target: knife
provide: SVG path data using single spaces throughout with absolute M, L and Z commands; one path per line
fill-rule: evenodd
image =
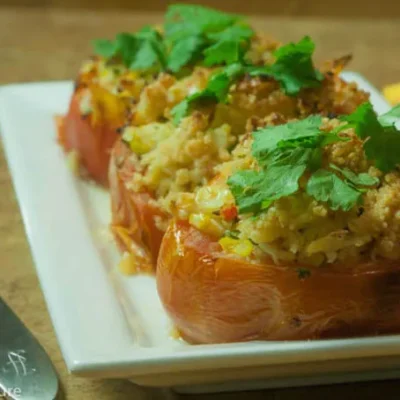
M 0 399 L 25 400 L 52 400 L 56 399 L 58 391 L 58 379 L 54 368 L 48 356 L 40 344 L 0 297 Z

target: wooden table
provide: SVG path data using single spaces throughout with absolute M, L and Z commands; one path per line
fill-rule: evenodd
M 46 9 L 39 10 L 0 8 L 0 83 L 46 80 L 73 79 L 81 61 L 90 51 L 90 39 L 110 36 L 119 31 L 131 31 L 144 23 L 160 21 L 160 16 L 156 14 L 103 13 L 78 11 L 65 11 Z M 152 399 L 163 398 L 163 394 L 147 393 L 126 381 L 97 381 L 69 376 L 62 358 L 38 283 L 3 151 L 0 150 L 0 294 L 19 315 L 44 346 L 53 360 L 60 375 L 66 397 L 73 400 L 105 400 Z M 299 38 L 307 33 L 318 43 L 317 59 L 322 60 L 352 52 L 356 56 L 351 68 L 362 73 L 379 87 L 400 79 L 400 20 L 376 19 L 372 20 L 326 19 L 254 18 L 255 26 L 271 33 L 283 41 Z M 369 383 L 265 391 L 242 394 L 206 395 L 193 396 L 193 399 L 270 399 L 281 400 L 294 398 L 299 399 L 373 399 L 384 395 L 385 399 L 398 399 L 400 394 L 400 383 L 396 381 Z

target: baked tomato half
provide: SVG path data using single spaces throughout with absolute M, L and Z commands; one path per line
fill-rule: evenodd
M 136 265 L 137 269 L 143 271 L 152 271 L 155 266 L 164 232 L 158 227 L 157 220 L 167 218 L 166 214 L 156 205 L 153 196 L 148 192 L 136 192 L 131 189 L 129 184 L 136 170 L 137 157 L 121 139 L 118 139 L 113 148 L 110 162 L 109 173 L 112 213 L 112 219 L 111 228 L 118 246 L 121 252 L 127 252 L 133 256 L 133 261 Z
M 58 119 L 58 138 L 59 142 L 66 152 L 75 152 L 78 159 L 79 169 L 86 175 L 101 185 L 107 186 L 108 182 L 108 168 L 111 149 L 117 137 L 117 128 L 123 124 L 125 115 L 125 106 L 122 100 L 105 89 L 97 85 L 90 85 L 77 88 L 72 97 L 67 114 L 62 119 Z
M 315 268 L 306 271 L 292 266 L 278 266 L 272 263 L 254 263 L 242 258 L 233 257 L 222 252 L 218 242 L 184 222 L 172 222 L 164 237 L 159 256 L 156 275 L 158 291 L 163 304 L 183 338 L 192 343 L 217 343 L 252 340 L 291 340 L 357 336 L 399 332 L 400 328 L 400 265 L 378 264 L 360 265 L 356 267 L 334 266 Z

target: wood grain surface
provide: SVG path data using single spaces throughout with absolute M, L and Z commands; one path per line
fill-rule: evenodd
M 121 30 L 133 30 L 142 24 L 160 20 L 157 14 L 117 12 L 110 13 L 74 11 L 61 11 L 48 8 L 37 9 L 19 8 L 0 8 L 0 83 L 45 80 L 72 79 L 81 61 L 90 51 L 90 39 L 111 36 Z M 126 381 L 103 381 L 78 378 L 68 374 L 60 352 L 38 282 L 3 151 L 0 150 L 0 294 L 18 314 L 47 350 L 59 372 L 66 398 L 74 400 L 95 400 L 162 399 L 167 397 L 163 392 L 148 392 Z M 323 60 L 351 52 L 356 56 L 351 68 L 362 73 L 378 86 L 400 80 L 400 20 L 391 19 L 367 20 L 329 19 L 271 18 L 254 18 L 255 26 L 271 33 L 281 40 L 297 39 L 307 32 L 314 38 L 318 45 L 317 60 Z M 398 399 L 400 395 L 400 381 L 382 382 L 273 390 L 236 394 L 190 396 L 193 400 L 268 399 L 280 400 L 293 399 L 301 400 L 320 399 Z
M 400 17 L 400 2 L 395 0 L 383 0 L 379 1 L 373 0 L 337 0 L 333 1 L 319 0 L 282 0 L 278 1 L 270 0 L 180 0 L 179 3 L 195 3 L 218 8 L 226 11 L 250 14 L 258 14 L 272 16 L 310 16 L 327 17 L 362 18 L 368 17 L 375 18 L 379 17 L 382 18 Z M 68 8 L 81 8 L 94 10 L 109 9 L 125 9 L 135 11 L 154 11 L 163 12 L 167 4 L 177 2 L 173 0 L 148 0 L 144 1 L 138 0 L 0 0 L 0 5 L 12 5 L 29 6 L 35 8 L 47 6 L 47 7 Z

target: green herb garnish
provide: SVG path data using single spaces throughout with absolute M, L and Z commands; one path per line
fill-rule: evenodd
M 93 42 L 94 52 L 97 54 L 106 58 L 110 58 L 116 55 L 117 51 L 117 47 L 115 42 L 107 39 L 98 39 L 94 41 Z
M 275 63 L 270 66 L 261 66 L 261 67 L 243 64 L 241 49 L 244 50 L 239 45 L 235 47 L 228 41 L 223 42 L 225 47 L 225 53 L 220 49 L 214 53 L 209 48 L 205 50 L 206 57 L 205 62 L 208 60 L 217 63 L 227 62 L 240 61 L 229 65 L 221 70 L 218 74 L 225 75 L 230 75 L 230 79 L 224 79 L 219 82 L 219 88 L 227 95 L 232 84 L 238 79 L 246 73 L 252 76 L 266 76 L 276 79 L 282 86 L 283 91 L 289 95 L 297 95 L 301 89 L 318 87 L 321 83 L 323 76 L 320 72 L 314 69 L 311 58 L 314 49 L 314 45 L 310 38 L 306 37 L 296 44 L 291 43 L 278 49 L 275 53 L 276 59 Z M 236 32 L 238 38 L 244 38 L 249 37 L 249 31 L 244 27 L 237 25 L 216 36 L 229 37 L 226 32 Z M 182 111 L 176 116 L 175 121 L 177 123 L 190 112 L 191 108 L 184 105 L 178 104 L 178 109 Z M 208 96 L 209 86 L 202 92 L 207 94 L 206 98 L 215 102 L 223 102 L 227 99 L 225 95 L 222 99 L 217 96 Z M 191 103 L 194 101 L 189 96 L 182 103 Z M 231 74 L 227 73 L 231 67 L 235 70 L 235 74 Z M 225 60 L 217 58 L 224 54 Z M 226 56 L 229 52 L 230 56 Z
M 129 67 L 133 70 L 146 70 L 156 66 L 163 70 L 165 69 L 167 60 L 166 55 L 166 49 L 161 35 L 154 28 L 147 26 L 137 32 L 135 36 L 137 43 L 137 50 Z
M 209 102 L 226 102 L 230 85 L 237 77 L 239 75 L 243 73 L 243 67 L 239 64 L 231 64 L 215 74 L 211 77 L 205 89 L 195 93 L 185 98 L 182 102 L 178 104 L 171 110 L 171 114 L 175 123 L 178 124 L 182 118 L 189 114 L 192 108 L 200 103 Z
M 366 187 L 378 185 L 377 184 L 379 183 L 379 179 L 370 175 L 367 173 L 363 173 L 357 174 L 347 168 L 342 169 L 332 164 L 330 164 L 330 168 L 336 171 L 337 171 L 342 175 L 343 175 L 348 182 L 355 186 L 368 186 Z
M 306 193 L 319 201 L 327 203 L 331 209 L 347 211 L 362 203 L 362 193 L 369 187 L 376 186 L 380 180 L 366 173 L 357 174 L 346 168 L 341 168 L 332 164 L 322 169 L 322 157 L 323 147 L 334 142 L 350 140 L 340 134 L 342 130 L 353 127 L 357 135 L 365 140 L 364 147 L 366 157 L 375 161 L 376 166 L 385 172 L 392 170 L 400 161 L 400 151 L 396 152 L 400 147 L 400 133 L 393 124 L 400 113 L 400 106 L 379 117 L 375 115 L 370 104 L 366 103 L 358 107 L 355 112 L 343 118 L 347 123 L 328 133 L 324 132 L 319 128 L 323 119 L 319 116 L 310 116 L 302 120 L 281 125 L 263 128 L 253 133 L 252 155 L 258 161 L 259 171 L 249 170 L 239 171 L 228 178 L 228 184 L 234 197 L 240 213 L 257 213 L 267 208 L 277 199 L 291 195 L 299 191 L 299 180 L 307 170 L 311 174 L 305 187 Z M 377 148 L 368 146 L 371 141 Z M 389 153 L 387 158 L 382 156 Z
M 254 32 L 241 16 L 227 13 L 196 5 L 176 4 L 168 7 L 165 19 L 163 35 L 148 25 L 135 34 L 119 33 L 114 41 L 101 39 L 94 42 L 95 53 L 107 59 L 119 59 L 127 68 L 137 71 L 146 71 L 153 72 L 166 71 L 179 74 L 188 66 L 198 63 L 208 66 L 226 66 L 212 78 L 206 89 L 187 98 L 173 110 L 173 114 L 175 123 L 191 112 L 192 106 L 205 100 L 213 102 L 224 102 L 231 86 L 239 77 L 247 73 L 253 76 L 266 76 L 277 80 L 281 85 L 284 92 L 289 95 L 297 95 L 301 89 L 318 87 L 324 76 L 314 68 L 311 58 L 314 50 L 314 43 L 309 37 L 305 37 L 297 43 L 291 43 L 276 50 L 274 54 L 276 59 L 274 64 L 269 66 L 257 66 L 246 63 L 245 54 L 249 48 Z M 228 69 L 232 67 L 236 70 L 240 64 L 240 72 L 230 76 Z M 216 84 L 219 88 L 214 90 Z
M 175 72 L 185 65 L 203 57 L 205 66 L 221 65 L 235 63 L 242 59 L 244 53 L 247 49 L 251 38 L 254 34 L 253 30 L 243 22 L 240 16 L 225 13 L 205 7 L 190 5 L 177 4 L 169 7 L 166 15 L 165 32 L 165 40 L 173 46 L 169 58 L 169 65 L 173 66 L 172 71 Z M 185 48 L 186 52 L 182 58 L 181 54 L 181 48 Z
M 307 36 L 297 43 L 290 43 L 277 49 L 274 54 L 276 58 L 275 63 L 269 66 L 257 67 L 250 69 L 249 73 L 253 76 L 270 76 L 277 80 L 281 85 L 286 94 L 291 95 L 297 95 L 302 89 L 309 88 L 314 88 L 319 87 L 323 78 L 323 74 L 314 68 L 312 61 L 312 57 L 315 47 L 315 43 Z
M 267 160 L 270 154 L 277 149 L 294 148 L 299 146 L 312 148 L 316 147 L 317 143 L 325 134 L 319 129 L 322 122 L 322 117 L 319 115 L 314 115 L 306 118 L 306 119 L 281 125 L 268 127 L 259 130 L 253 133 L 254 139 L 252 147 L 252 153 L 257 160 L 262 163 L 264 159 Z
M 378 117 L 375 113 L 371 104 L 368 102 L 363 104 L 352 114 L 341 118 L 348 123 L 341 126 L 339 130 L 353 128 L 360 139 L 365 140 L 363 147 L 367 158 L 373 161 L 376 167 L 384 172 L 388 172 L 394 169 L 396 165 L 400 163 L 400 133 L 393 123 L 400 118 L 400 106 L 397 106 L 388 112 Z
M 167 65 L 169 70 L 173 72 L 177 72 L 181 70 L 181 68 L 197 59 L 200 59 L 202 51 L 205 46 L 205 42 L 204 38 L 200 35 L 196 34 L 183 38 L 172 46 L 171 50 L 168 56 L 168 61 Z
M 334 172 L 323 169 L 320 169 L 311 175 L 306 187 L 306 192 L 317 200 L 323 202 L 327 202 L 329 206 L 332 210 L 339 210 L 348 211 L 356 205 L 361 203 L 361 192 L 338 177 Z
M 147 70 L 155 67 L 177 73 L 185 66 L 201 60 L 206 66 L 227 65 L 241 61 L 255 32 L 245 23 L 240 16 L 222 12 L 201 6 L 181 4 L 176 4 L 169 7 L 165 16 L 164 31 L 163 36 L 148 25 L 135 34 L 122 33 L 118 35 L 114 41 L 101 39 L 94 42 L 95 53 L 107 58 L 119 57 L 128 68 L 135 70 Z
M 203 52 L 205 57 L 204 62 L 205 66 L 211 66 L 225 63 L 230 64 L 243 61 L 244 53 L 247 51 L 250 40 L 254 34 L 253 30 L 248 26 L 243 24 L 241 25 L 235 25 L 230 27 L 223 31 L 217 33 L 209 34 L 208 37 L 214 43 Z
M 185 38 L 193 34 L 202 34 L 218 32 L 231 26 L 236 22 L 242 18 L 237 15 L 225 13 L 217 10 L 202 6 L 185 4 L 175 4 L 168 7 L 165 19 L 165 35 L 167 40 L 171 42 L 175 42 L 183 38 Z
M 94 42 L 95 53 L 107 58 L 119 57 L 125 66 L 133 70 L 147 70 L 153 68 L 166 69 L 166 49 L 161 36 L 155 29 L 149 26 L 146 26 L 135 34 L 123 33 L 118 34 L 114 41 L 101 39 Z
M 298 148 L 293 150 L 280 151 L 273 155 L 272 160 L 267 169 L 259 171 L 246 170 L 235 173 L 228 180 L 228 184 L 239 208 L 239 213 L 257 212 L 270 206 L 272 202 L 282 197 L 288 196 L 296 192 L 299 188 L 298 181 L 305 171 L 311 154 L 311 150 Z

